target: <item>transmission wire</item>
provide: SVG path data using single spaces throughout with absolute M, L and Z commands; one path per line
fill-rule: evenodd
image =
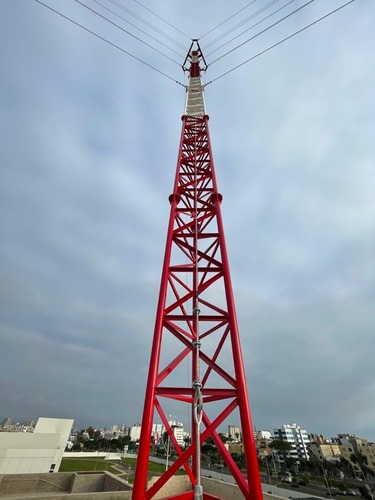
M 39 0 L 34 0 L 38 3 L 50 10 L 54 12 L 63 18 L 67 20 L 98 38 L 107 43 L 113 47 L 128 55 L 134 59 L 142 63 L 152 69 L 161 74 L 170 80 L 184 87 L 185 89 L 185 85 L 180 82 L 162 71 L 158 69 L 134 55 L 117 45 L 91 30 L 82 25 L 65 15 Z
M 243 42 L 224 54 L 219 57 L 210 63 L 209 65 L 211 65 L 244 45 L 250 41 L 254 39 L 264 33 L 270 29 L 283 21 L 310 4 L 316 0 L 310 0 L 304 4 L 285 16 L 269 26 L 257 33 L 253 36 Z
M 350 0 L 350 1 L 333 10 L 311 23 L 299 30 L 269 47 L 253 56 L 245 61 L 229 70 L 217 77 L 207 83 L 206 86 L 213 83 L 219 79 L 251 61 L 260 56 L 293 37 L 314 25 L 345 7 L 354 2 L 356 0 Z
M 161 30 L 152 25 L 153 24 L 147 21 L 146 21 L 140 16 L 134 13 L 125 7 L 120 4 L 117 0 L 109 0 L 110 2 L 137 19 L 141 22 L 160 34 L 177 45 L 185 51 L 185 47 L 177 41 L 168 35 L 167 35 Z
M 165 57 L 171 61 L 176 63 L 180 67 L 180 63 L 176 61 L 167 55 L 157 49 L 143 40 L 112 21 L 95 10 L 85 4 L 79 0 L 74 0 L 74 1 L 87 9 L 108 22 L 119 29 L 147 46 Z
M 210 30 L 200 37 L 199 40 L 200 40 L 204 37 L 218 28 L 234 17 L 242 11 L 258 0 L 252 0 L 251 2 L 243 7 L 238 11 L 233 14 L 226 19 Z M 136 1 L 138 0 L 134 0 Z
M 134 0 L 136 3 L 140 5 L 145 9 L 161 20 L 168 25 L 173 28 L 178 32 L 183 35 L 190 40 L 191 40 L 191 38 L 183 32 L 177 28 L 172 24 L 167 21 L 156 13 L 144 5 L 139 1 L 138 0 Z
M 271 17 L 276 13 L 283 9 L 292 3 L 297 0 L 290 0 L 290 1 L 281 7 L 270 14 L 251 26 L 241 33 L 237 35 L 214 50 L 206 55 L 206 57 L 208 57 L 215 52 L 236 39 L 241 36 L 248 31 L 260 24 L 267 19 Z
M 269 8 L 280 0 L 272 0 L 271 2 L 256 11 L 248 17 L 240 22 L 236 25 L 225 32 L 209 43 L 205 48 L 206 49 L 217 42 L 218 41 L 231 33 L 249 21 Z
M 181 54 L 177 52 L 173 49 L 148 33 L 129 21 L 112 10 L 105 6 L 100 2 L 97 0 L 91 0 L 101 6 L 103 8 L 110 12 L 117 17 L 129 24 L 133 27 L 152 39 L 170 50 L 176 54 L 176 55 L 181 56 Z

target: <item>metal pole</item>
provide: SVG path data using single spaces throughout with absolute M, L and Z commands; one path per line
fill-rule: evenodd
M 200 312 L 199 305 L 199 269 L 198 246 L 198 205 L 197 182 L 196 142 L 198 130 L 196 125 L 194 129 L 194 197 L 195 219 L 195 232 L 194 236 L 195 258 L 194 289 L 195 290 L 193 306 L 193 313 L 195 320 L 195 341 L 192 343 L 195 348 L 196 365 L 195 369 L 196 373 L 196 377 L 193 383 L 193 387 L 195 391 L 194 400 L 194 414 L 196 437 L 196 484 L 194 488 L 194 500 L 203 500 L 203 488 L 201 482 L 201 452 L 200 447 L 201 443 L 200 434 L 200 429 L 202 418 L 203 400 L 201 390 L 202 385 L 200 378 L 200 347 L 199 316 Z
M 266 457 L 266 465 L 269 479 L 271 490 L 272 495 L 273 493 L 273 487 L 271 477 L 270 470 L 268 462 L 268 458 L 266 455 L 265 459 Z

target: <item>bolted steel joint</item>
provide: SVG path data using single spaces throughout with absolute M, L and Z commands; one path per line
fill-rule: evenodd
M 193 314 L 198 315 L 199 315 L 201 311 L 199 311 L 201 310 L 197 307 L 193 309 Z
M 198 340 L 197 340 L 193 342 L 193 345 L 195 348 L 198 347 L 200 348 L 201 346 L 201 342 Z

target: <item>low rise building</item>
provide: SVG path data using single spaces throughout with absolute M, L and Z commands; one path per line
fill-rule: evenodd
M 343 457 L 347 460 L 351 462 L 354 467 L 358 467 L 356 462 L 353 458 L 353 454 L 358 456 L 362 455 L 367 463 L 366 465 L 371 469 L 375 471 L 375 448 L 373 444 L 364 439 L 360 438 L 354 434 L 338 434 L 336 441 L 339 446 L 340 452 Z
M 63 454 L 67 443 L 74 420 L 70 419 L 39 418 L 33 433 L 13 432 L 9 432 L 0 433 L 0 474 L 48 473 L 51 472 L 58 472 Z
M 308 444 L 309 453 L 320 461 L 326 460 L 331 461 L 337 461 L 341 458 L 340 445 L 333 443 L 326 443 L 312 442 Z

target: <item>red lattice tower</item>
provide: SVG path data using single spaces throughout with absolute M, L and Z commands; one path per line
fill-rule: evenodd
M 180 468 L 184 468 L 191 482 L 191 489 L 185 494 L 176 494 L 173 498 L 211 499 L 215 497 L 204 492 L 201 483 L 201 446 L 210 436 L 246 500 L 262 500 L 262 494 L 241 349 L 220 207 L 222 196 L 218 192 L 209 136 L 208 119 L 205 110 L 200 72 L 207 67 L 198 43 L 194 39 L 182 68 L 189 72 L 185 113 L 182 119 L 182 129 L 174 188 L 169 198 L 171 208 L 149 371 L 133 493 L 133 500 L 151 499 Z M 147 489 L 151 435 L 155 408 L 167 430 L 179 458 Z M 246 466 L 246 476 L 242 474 L 218 434 L 219 428 L 233 412 L 239 415 Z M 188 406 L 193 428 L 191 443 L 185 448 L 178 444 L 167 417 L 170 401 Z M 185 382 L 181 375 L 184 366 L 190 367 Z M 169 347 L 169 343 L 174 343 L 174 352 Z

